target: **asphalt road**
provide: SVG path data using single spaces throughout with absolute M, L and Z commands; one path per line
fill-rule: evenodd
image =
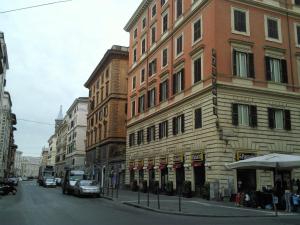
M 264 218 L 225 218 L 203 217 L 191 217 L 185 216 L 167 215 L 130 207 L 119 203 L 100 198 L 81 198 L 63 195 L 60 188 L 47 189 L 42 187 L 37 186 L 35 182 L 22 181 L 18 188 L 18 192 L 16 196 L 6 196 L 0 197 L 0 225 L 97 225 L 130 225 L 134 224 L 141 225 L 217 225 L 236 225 L 278 225 L 300 225 L 300 216 L 287 216 Z

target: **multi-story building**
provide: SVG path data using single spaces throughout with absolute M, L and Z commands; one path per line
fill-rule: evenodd
M 22 159 L 22 171 L 21 173 L 22 177 L 37 177 L 39 173 L 39 169 L 41 161 L 41 157 L 37 157 L 23 156 Z
M 63 176 L 63 174 L 65 170 L 66 163 L 67 143 L 68 122 L 68 120 L 67 116 L 65 116 L 62 122 L 59 126 L 56 133 L 57 137 L 56 146 L 55 167 L 55 171 L 57 176 Z
M 57 139 L 57 135 L 55 132 L 48 140 L 49 149 L 47 164 L 48 165 L 54 166 L 55 164 L 55 159 L 57 151 L 56 150 Z
M 85 155 L 86 157 L 85 147 L 86 131 L 87 123 L 88 101 L 88 97 L 78 97 L 73 103 L 70 107 L 67 112 L 68 122 L 67 141 L 66 162 L 66 166 L 73 169 L 85 169 Z
M 16 151 L 15 155 L 14 168 L 14 174 L 16 177 L 20 177 L 22 174 L 21 175 L 22 169 L 22 154 L 24 154 L 20 151 Z
M 41 155 L 41 166 L 44 166 L 48 165 L 49 150 L 49 148 L 43 147 Z
M 126 156 L 127 166 L 126 183 L 136 180 L 158 181 L 163 190 L 167 181 L 172 181 L 176 189 L 184 180 L 192 182 L 192 191 L 196 191 L 207 182 L 211 183 L 217 191 L 225 195 L 240 189 L 260 189 L 268 184 L 274 186 L 273 172 L 261 170 L 228 170 L 224 164 L 248 157 L 276 152 L 290 154 L 300 154 L 300 114 L 300 10 L 299 1 L 289 0 L 284 1 L 272 0 L 233 1 L 229 0 L 143 0 L 125 27 L 130 36 L 128 90 L 127 143 Z M 291 179 L 300 177 L 299 170 L 279 171 L 275 179 L 284 188 L 290 184 Z
M 0 110 L 2 107 L 2 106 L 4 95 L 4 88 L 6 84 L 6 70 L 8 70 L 9 69 L 8 58 L 5 41 L 4 37 L 4 33 L 0 31 Z M 1 110 L 0 111 L 0 118 L 1 116 Z M 1 122 L 0 120 L 0 124 L 1 126 Z
M 114 46 L 108 50 L 96 68 L 87 81 L 84 86 L 89 89 L 89 103 L 87 119 L 86 151 L 87 159 L 87 165 L 92 175 L 99 181 L 102 186 L 109 184 L 115 185 L 117 183 L 124 184 L 125 174 L 125 159 L 126 123 L 127 85 L 128 58 L 128 48 L 119 46 Z

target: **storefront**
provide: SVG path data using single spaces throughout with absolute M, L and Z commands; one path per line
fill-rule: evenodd
M 133 180 L 134 182 L 135 176 L 135 170 L 134 172 L 135 163 L 132 159 L 131 161 L 129 161 L 128 169 L 129 169 L 130 176 L 129 180 L 130 182 L 128 183 L 132 184 Z
M 205 183 L 205 156 L 203 152 L 195 152 L 191 154 L 192 161 L 192 165 L 194 177 L 194 181 L 195 189 L 196 194 L 200 194 L 200 190 L 202 186 L 203 187 Z
M 160 158 L 160 163 L 159 167 L 161 176 L 161 190 L 164 191 L 166 190 L 166 185 L 168 181 L 168 169 L 167 167 L 168 161 L 166 156 Z
M 182 154 L 176 154 L 178 155 L 174 155 L 173 162 L 173 168 L 175 169 L 176 173 L 176 189 L 181 188 L 183 187 L 183 183 L 185 179 L 184 161 L 184 158 Z
M 144 167 L 143 169 L 144 165 L 144 160 L 138 160 L 137 168 L 138 172 L 138 178 L 139 184 L 143 182 L 144 178 Z
M 236 170 L 237 182 L 237 188 L 238 192 L 245 192 L 252 191 L 256 191 L 257 184 L 256 181 L 256 170 L 254 169 L 238 169 Z M 239 152 L 236 153 L 236 161 L 244 160 L 250 158 L 254 157 L 257 155 L 255 153 L 239 151 Z
M 148 163 L 147 167 L 148 173 L 148 180 L 149 178 L 148 182 L 149 188 L 150 191 L 154 191 L 154 187 L 155 175 L 155 170 L 154 168 L 155 162 L 153 158 L 149 159 L 148 158 Z

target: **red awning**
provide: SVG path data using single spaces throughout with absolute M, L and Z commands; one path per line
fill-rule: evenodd
M 192 163 L 192 167 L 199 167 L 204 165 L 205 164 L 201 161 L 193 161 Z

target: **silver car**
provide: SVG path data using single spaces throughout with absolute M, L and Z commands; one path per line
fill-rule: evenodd
M 100 197 L 100 188 L 96 181 L 90 180 L 81 180 L 77 181 L 74 187 L 74 195 L 81 196 L 93 196 Z
M 56 182 L 55 178 L 46 178 L 44 181 L 44 187 L 56 187 Z

